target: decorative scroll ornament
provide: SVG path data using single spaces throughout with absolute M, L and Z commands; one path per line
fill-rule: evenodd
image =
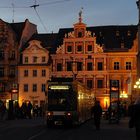
M 56 51 L 56 54 L 64 54 L 64 45 L 62 45 L 58 47 Z
M 85 31 L 85 37 L 92 37 L 92 35 L 90 31 Z
M 102 47 L 98 45 L 95 46 L 95 51 L 93 52 L 98 53 L 103 53 L 103 47 Z

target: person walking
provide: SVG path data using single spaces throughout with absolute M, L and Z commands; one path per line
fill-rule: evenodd
M 94 122 L 96 129 L 96 130 L 100 130 L 100 122 L 102 114 L 102 107 L 100 106 L 100 102 L 99 101 L 95 101 L 95 105 L 92 107 L 91 112 L 94 118 Z

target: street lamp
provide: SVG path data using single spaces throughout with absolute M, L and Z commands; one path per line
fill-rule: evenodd
M 135 94 L 137 93 L 136 90 L 139 90 L 140 88 L 140 77 L 136 82 L 134 86 L 135 92 Z M 138 95 L 134 95 L 136 96 Z

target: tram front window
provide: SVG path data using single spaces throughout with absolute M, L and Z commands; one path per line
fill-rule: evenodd
M 66 90 L 67 91 L 63 90 L 51 90 L 48 95 L 48 110 L 53 111 L 51 110 L 60 111 L 73 110 L 75 105 L 74 104 L 73 99 L 72 101 L 73 97 L 72 99 L 73 94 Z

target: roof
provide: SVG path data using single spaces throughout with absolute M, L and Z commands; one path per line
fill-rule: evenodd
M 106 51 L 111 51 L 124 52 L 128 51 L 128 49 L 132 48 L 134 39 L 136 39 L 136 37 L 138 29 L 137 25 L 121 25 L 123 26 L 116 25 L 112 25 L 110 26 L 104 26 L 86 27 L 87 31 L 91 31 L 92 34 L 95 34 L 96 39 L 96 43 L 102 46 L 103 44 L 105 52 Z M 29 41 L 34 40 L 38 40 L 42 42 L 42 46 L 48 49 L 51 54 L 54 54 L 57 48 L 58 47 L 63 44 L 63 40 L 66 34 L 74 30 L 74 28 L 60 28 L 58 33 L 39 34 L 35 34 L 31 37 Z M 124 47 L 122 49 L 121 47 L 121 43 L 124 43 Z M 28 47 L 28 43 L 25 44 L 24 48 Z
M 18 41 L 20 41 L 21 35 L 22 37 L 22 32 L 24 28 L 25 24 L 25 22 L 20 22 L 18 23 L 10 23 L 10 25 L 15 32 L 17 36 Z
M 129 49 L 132 47 L 134 39 L 136 38 L 136 36 L 138 29 L 137 25 L 113 25 L 109 26 L 102 26 L 86 27 L 87 31 L 91 31 L 92 34 L 95 33 L 96 39 L 96 43 L 100 45 L 104 45 L 104 49 L 106 50 L 121 49 L 121 43 L 124 43 L 124 48 Z M 59 30 L 58 36 L 59 40 L 58 39 L 57 44 L 58 46 L 63 43 L 63 39 L 66 33 L 70 32 L 74 30 L 73 28 L 63 28 Z M 118 33 L 119 35 L 115 34 Z M 129 32 L 129 36 L 128 34 Z
M 57 33 L 51 33 L 49 34 L 34 34 L 26 44 L 24 47 L 24 48 L 28 47 L 29 44 L 28 43 L 32 40 L 36 40 L 41 41 L 41 43 L 42 47 L 46 48 L 50 53 L 55 53 L 56 49 L 57 46 L 55 40 L 56 42 Z

